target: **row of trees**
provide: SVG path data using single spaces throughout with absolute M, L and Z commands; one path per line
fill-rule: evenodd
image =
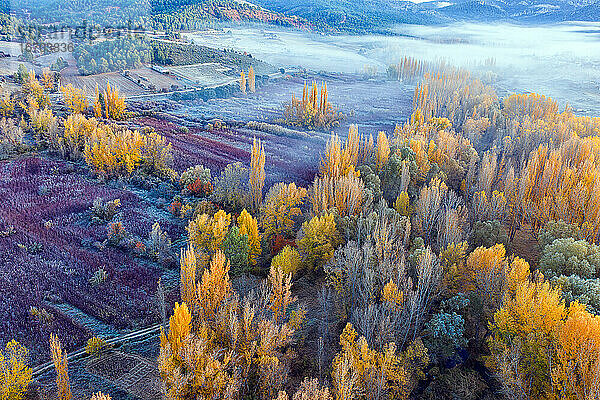
M 328 92 L 326 83 L 322 83 L 320 92 L 316 84 L 313 80 L 312 85 L 304 84 L 302 97 L 301 101 L 292 94 L 291 102 L 284 105 L 284 113 L 283 122 L 292 126 L 306 127 L 310 129 L 319 129 L 324 130 L 338 125 L 343 118 L 343 114 L 335 108 L 328 100 Z

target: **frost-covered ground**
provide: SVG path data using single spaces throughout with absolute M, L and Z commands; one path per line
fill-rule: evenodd
M 489 59 L 495 60 L 494 72 L 500 74 L 496 83 L 501 93 L 530 91 L 544 94 L 557 99 L 562 106 L 568 104 L 581 114 L 600 115 L 600 23 L 569 23 L 556 25 L 538 26 L 519 26 L 503 24 L 457 24 L 445 26 L 400 25 L 396 28 L 397 36 L 368 35 L 356 36 L 329 36 L 300 31 L 281 30 L 271 27 L 258 26 L 225 28 L 224 32 L 197 32 L 186 35 L 196 43 L 221 48 L 230 48 L 251 53 L 256 57 L 279 67 L 303 67 L 316 72 L 321 71 L 351 73 L 364 71 L 366 67 L 375 68 L 382 74 L 389 64 L 398 62 L 404 55 L 431 61 L 446 60 L 449 64 L 471 68 L 482 65 Z

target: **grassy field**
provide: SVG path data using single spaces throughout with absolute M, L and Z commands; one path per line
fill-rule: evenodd
M 105 88 L 108 83 L 119 89 L 121 95 L 126 97 L 145 94 L 150 92 L 121 74 L 117 72 L 85 76 L 75 75 L 65 75 L 61 76 L 61 85 L 65 86 L 71 84 L 75 87 L 83 90 L 86 96 L 90 98 L 94 96 L 96 87 Z

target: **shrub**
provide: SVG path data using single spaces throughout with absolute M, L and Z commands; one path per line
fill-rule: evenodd
M 97 356 L 110 347 L 110 345 L 103 338 L 97 337 L 89 338 L 85 347 L 85 352 L 89 355 L 93 356 Z
M 424 344 L 428 349 L 433 361 L 442 362 L 449 358 L 455 353 L 457 349 L 466 345 L 466 341 L 464 337 L 464 320 L 462 316 L 454 312 L 450 313 L 446 312 L 441 312 L 433 315 L 431 319 L 425 324 Z
M 219 177 L 215 179 L 214 188 L 212 199 L 216 202 L 231 210 L 236 211 L 241 210 L 250 206 L 251 201 L 248 184 L 249 180 L 249 173 L 247 168 L 243 167 L 242 163 L 228 164 L 222 172 Z
M 233 226 L 226 235 L 222 243 L 222 248 L 225 255 L 230 262 L 233 274 L 240 274 L 248 271 L 249 252 L 248 237 L 246 234 L 241 234 L 240 230 L 237 226 Z
M 497 244 L 501 244 L 506 247 L 510 241 L 504 228 L 498 220 L 494 220 L 492 221 L 478 221 L 474 223 L 472 232 L 469 238 L 469 243 L 473 248 L 482 247 L 491 247 Z
M 305 262 L 308 268 L 313 270 L 327 263 L 333 256 L 335 248 L 341 244 L 341 239 L 336 228 L 333 214 L 324 214 L 322 217 L 316 216 L 302 225 L 302 231 L 303 235 L 298 242 L 299 247 L 303 253 Z
M 197 165 L 189 168 L 180 175 L 179 182 L 184 191 L 187 191 L 196 196 L 209 195 L 212 193 L 211 170 L 201 165 Z
M 261 243 L 261 238 L 258 229 L 258 221 L 254 218 L 244 208 L 238 218 L 239 234 L 247 236 L 249 249 L 248 256 L 248 260 L 251 265 L 256 265 L 257 259 L 262 254 Z
M 91 207 L 90 210 L 92 214 L 92 222 L 99 224 L 111 221 L 117 213 L 119 207 L 121 206 L 120 199 L 116 199 L 109 201 L 104 202 L 102 198 L 95 198 Z
M 158 222 L 155 222 L 149 235 L 147 248 L 149 256 L 154 259 L 162 262 L 171 256 L 171 240 L 166 232 L 163 232 Z
M 14 123 L 12 119 L 3 118 L 0 122 L 0 158 L 5 158 L 26 148 L 23 141 L 24 137 L 24 133 L 22 129 Z
M 127 232 L 125 228 L 121 222 L 110 222 L 107 228 L 108 243 L 114 246 L 119 246 L 123 240 L 127 237 Z
M 584 235 L 578 225 L 565 222 L 561 220 L 557 221 L 550 221 L 538 232 L 538 242 L 541 250 L 543 251 L 546 246 L 553 243 L 555 239 L 563 239 L 567 238 L 582 239 Z
M 563 239 L 556 239 L 550 244 L 544 247 L 542 255 L 540 259 L 539 268 L 545 275 L 550 277 L 562 275 L 570 275 L 574 274 L 584 278 L 591 278 L 597 275 L 600 271 L 600 247 L 583 240 L 576 240 L 573 238 L 567 238 Z
M 108 274 L 104 268 L 100 267 L 99 269 L 94 272 L 93 276 L 89 279 L 89 283 L 94 286 L 97 286 L 105 282 L 108 278 Z
M 31 308 L 30 306 L 29 312 L 30 316 L 41 323 L 46 325 L 50 323 L 54 320 L 54 315 L 44 308 L 40 308 L 32 306 Z
M 18 342 L 12 340 L 6 344 L 5 349 L 0 352 L 0 398 L 4 400 L 22 400 L 32 379 L 32 370 L 27 364 L 28 350 Z

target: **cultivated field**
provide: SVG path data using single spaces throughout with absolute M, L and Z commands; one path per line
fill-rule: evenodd
M 204 63 L 200 64 L 168 67 L 172 74 L 182 79 L 191 85 L 196 85 L 202 87 L 215 87 L 228 84 L 236 81 L 238 78 L 237 76 L 225 75 L 230 72 L 233 68 L 216 63 Z
M 96 86 L 103 90 L 109 82 L 114 87 L 119 88 L 120 94 L 126 97 L 146 94 L 150 92 L 118 72 L 110 72 L 101 74 L 85 76 L 81 76 L 77 74 L 62 74 L 61 79 L 61 85 L 65 86 L 71 84 L 75 87 L 83 90 L 85 94 L 88 98 L 92 98 L 95 94 Z
M 138 69 L 129 70 L 129 78 L 144 88 L 149 90 L 164 91 L 168 91 L 181 89 L 184 85 L 174 77 L 163 74 L 147 67 L 143 67 Z
M 29 347 L 33 365 L 48 361 L 48 337 L 51 332 L 56 332 L 69 351 L 84 345 L 86 340 L 93 335 L 114 335 L 124 330 L 148 326 L 159 320 L 154 299 L 159 276 L 167 283 L 172 273 L 159 265 L 137 257 L 128 249 L 104 245 L 107 237 L 107 223 L 93 224 L 89 209 L 96 197 L 106 200 L 121 199 L 119 213 L 113 220 L 120 220 L 133 239 L 145 242 L 154 222 L 158 221 L 163 229 L 175 240 L 184 230 L 174 222 L 166 210 L 155 207 L 160 201 L 144 192 L 137 193 L 101 184 L 89 178 L 84 169 L 65 162 L 32 156 L 0 164 L 0 200 L 4 206 L 0 210 L 0 263 L 3 267 L 0 271 L 0 337 L 14 338 Z M 29 313 L 31 307 L 48 310 L 51 320 L 36 318 Z M 101 267 L 107 272 L 106 281 L 94 285 L 90 280 Z

